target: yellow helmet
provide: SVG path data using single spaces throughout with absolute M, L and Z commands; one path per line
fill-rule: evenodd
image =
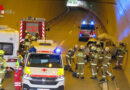
M 0 55 L 4 55 L 5 52 L 2 50 L 0 50 Z

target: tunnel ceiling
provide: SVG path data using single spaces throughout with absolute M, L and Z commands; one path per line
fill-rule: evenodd
M 104 0 L 84 0 L 87 1 L 89 3 L 95 3 L 99 4 L 97 3 L 102 4 L 100 3 L 107 4 L 116 4 L 115 1 L 116 0 L 108 0 L 110 1 Z

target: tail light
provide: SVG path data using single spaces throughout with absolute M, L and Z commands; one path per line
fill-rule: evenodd
M 17 62 L 17 59 L 8 59 L 7 62 Z

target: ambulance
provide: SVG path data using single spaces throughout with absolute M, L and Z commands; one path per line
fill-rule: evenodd
M 32 42 L 31 46 L 36 49 L 35 52 L 32 52 L 28 53 L 26 60 L 24 72 L 22 86 L 23 90 L 64 90 L 64 70 L 62 57 L 61 53 L 61 49 L 57 47 L 57 44 L 51 40 L 39 40 L 36 42 Z
M 0 25 L 0 50 L 4 50 L 5 52 L 4 58 L 6 59 L 8 67 L 11 67 L 11 69 L 14 69 L 16 64 L 17 58 L 16 52 L 18 51 L 19 47 L 19 32 L 17 30 L 7 27 L 9 26 L 4 25 Z
M 98 34 L 96 32 L 95 23 L 96 22 L 92 21 L 88 23 L 85 21 L 83 21 L 80 28 L 79 37 L 79 41 L 84 40 L 88 40 L 90 38 L 96 38 L 96 34 Z

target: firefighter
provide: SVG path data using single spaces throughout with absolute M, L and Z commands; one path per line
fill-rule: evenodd
M 105 47 L 104 54 L 104 58 L 102 59 L 104 59 L 102 63 L 102 75 L 103 73 L 102 78 L 100 81 L 102 82 L 106 81 L 106 76 L 109 75 L 113 81 L 115 77 L 109 72 L 109 69 L 111 57 L 110 48 L 109 47 Z
M 66 55 L 66 63 L 65 70 L 68 70 L 72 72 L 71 64 L 72 60 L 74 63 L 74 55 L 78 47 L 78 45 L 75 45 L 73 49 L 69 49 Z
M 79 50 L 78 51 L 76 55 L 77 59 L 76 63 L 77 65 L 77 78 L 81 77 L 81 79 L 84 79 L 84 73 L 85 59 L 86 56 L 84 52 L 84 47 L 85 46 L 81 45 Z
M 7 64 L 5 59 L 3 58 L 4 54 L 4 51 L 2 50 L 0 50 L 0 90 L 4 90 L 2 87 L 2 82 L 5 76 Z
M 23 61 L 23 57 L 19 54 L 22 52 L 18 51 L 17 52 L 17 56 L 18 56 L 15 69 L 14 76 L 14 85 L 16 90 L 21 90 L 21 80 L 22 70 L 24 62 Z
M 103 48 L 101 47 L 101 43 L 98 41 L 96 44 L 96 50 L 99 56 L 98 59 L 98 65 L 96 66 L 100 66 L 98 68 L 100 67 L 103 60 Z
M 126 46 L 123 42 L 119 42 L 119 47 L 117 49 L 117 53 L 116 60 L 117 58 L 116 67 L 113 68 L 115 69 L 122 69 L 122 65 L 125 53 L 127 52 L 126 47 Z
M 91 58 L 90 65 L 91 65 L 92 75 L 91 79 L 97 79 L 97 65 L 99 56 L 96 50 L 96 46 L 92 46 L 91 51 L 91 56 L 90 54 Z

